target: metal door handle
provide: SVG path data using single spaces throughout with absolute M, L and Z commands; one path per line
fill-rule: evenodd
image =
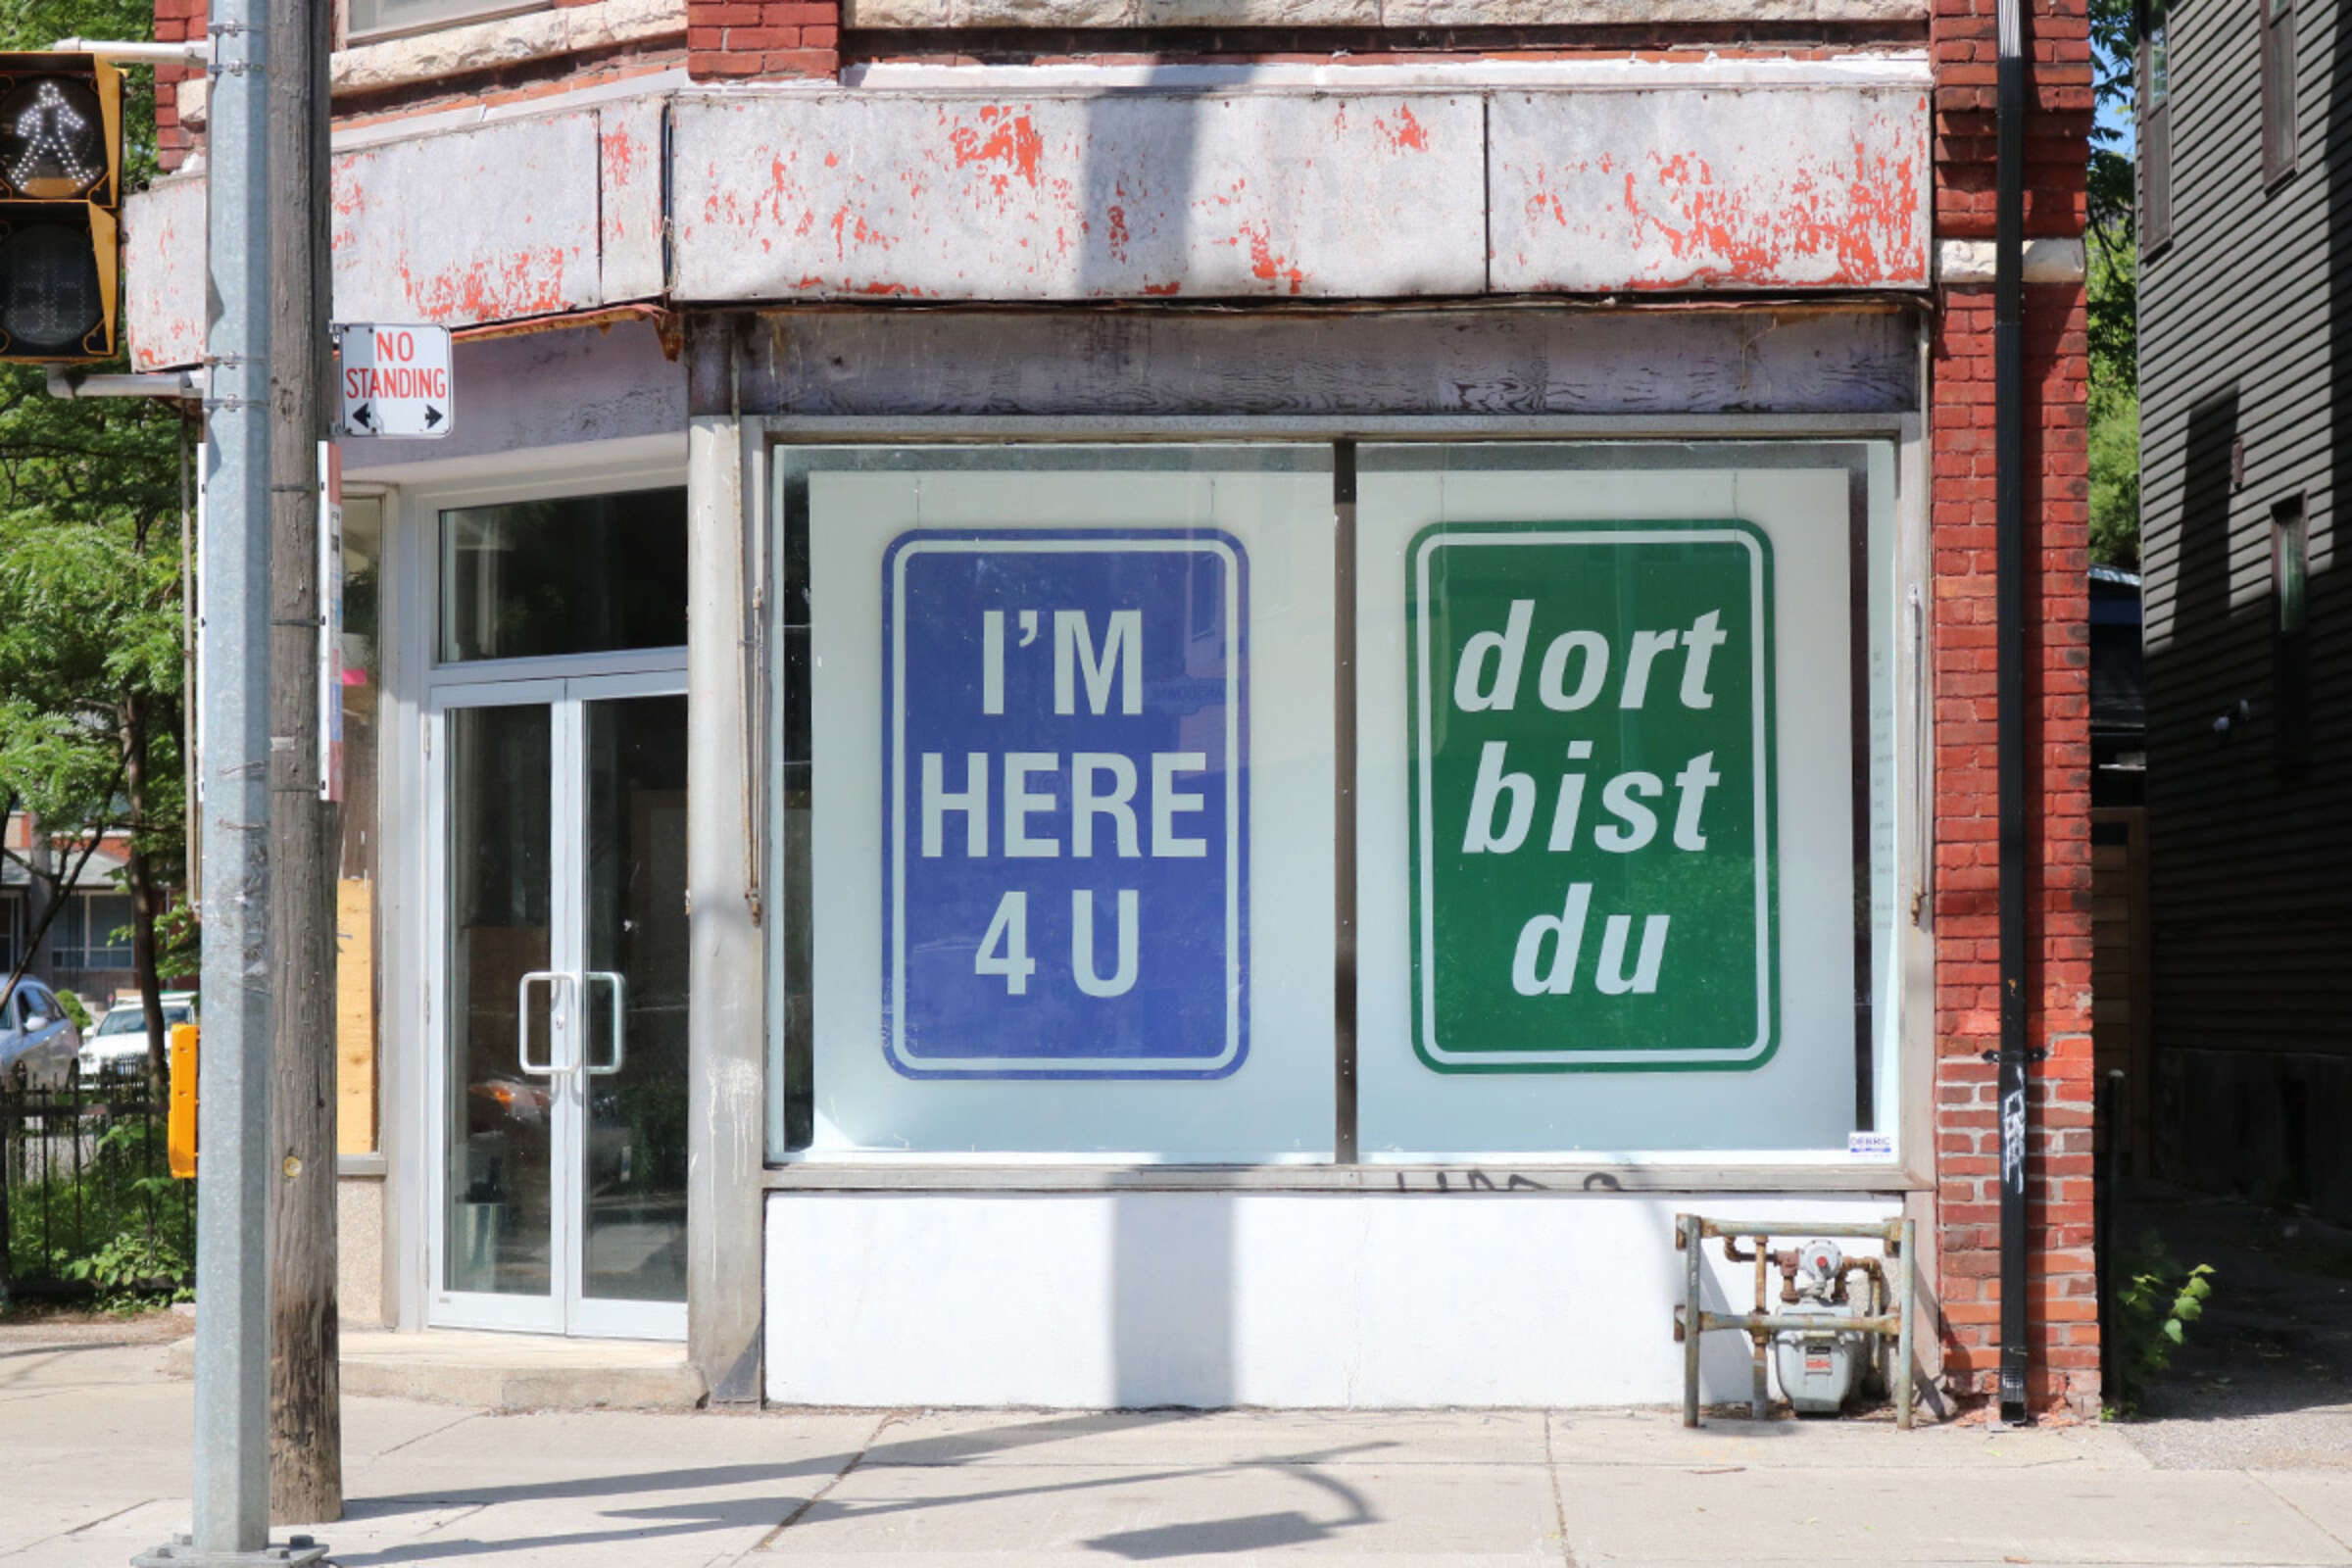
M 529 1055 L 530 1032 L 529 990 L 535 982 L 544 981 L 548 983 L 551 1020 L 555 1018 L 558 1002 L 557 987 L 572 977 L 561 971 L 529 971 L 520 976 L 517 991 L 518 1066 L 523 1073 L 551 1077 L 563 1070 L 551 1058 L 545 1062 L 534 1062 Z
M 612 971 L 588 971 L 583 977 L 583 999 L 598 981 L 609 982 L 612 988 L 612 1008 L 610 1030 L 612 1053 L 610 1061 L 602 1064 L 589 1062 L 584 1069 L 589 1075 L 604 1076 L 619 1073 L 625 1061 L 625 983 L 621 973 Z

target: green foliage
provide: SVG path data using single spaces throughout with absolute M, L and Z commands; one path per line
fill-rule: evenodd
M 2117 1320 L 2106 1327 L 2113 1340 L 2111 1361 L 2121 1387 L 2110 1391 L 2113 1407 L 2126 1414 L 2135 1413 L 2149 1384 L 2167 1369 L 2176 1350 L 2185 1343 L 2187 1326 L 2200 1318 L 2211 1296 L 2215 1270 L 2204 1263 L 2182 1270 L 2172 1258 L 2159 1239 L 2145 1237 L 2134 1254 L 2118 1262 L 2128 1280 L 2116 1293 Z
M 75 993 L 70 990 L 59 990 L 53 993 L 69 1018 L 77 1029 L 86 1033 L 93 1025 L 94 1020 L 86 1005 Z
M 2089 366 L 2087 411 L 2091 560 L 2098 564 L 2133 569 L 2138 565 L 2139 497 L 2138 400 L 2136 384 L 2134 306 L 2132 292 L 2136 260 L 2129 253 L 2113 258 L 2094 248 L 2091 254 L 2089 283 Z
M 172 1241 L 152 1232 L 131 1231 L 116 1234 L 95 1251 L 76 1258 L 60 1258 L 58 1270 L 61 1277 L 88 1283 L 95 1287 L 100 1307 L 110 1311 L 125 1311 L 194 1299 L 192 1262 Z
M 191 1298 L 195 1240 L 190 1186 L 170 1177 L 161 1119 L 126 1117 L 102 1124 L 92 1115 L 72 1122 L 89 1142 L 79 1166 L 57 1148 L 70 1137 L 66 1115 L 41 1118 L 48 1158 L 20 1144 L 10 1157 L 25 1161 L 9 1188 L 7 1247 L 13 1274 L 19 1278 L 49 1277 L 88 1283 L 105 1308 L 117 1309 Z
M 2123 148 L 2124 132 L 2114 124 L 2093 124 L 2089 154 L 2086 313 L 2087 337 L 2090 556 L 2098 564 L 2135 569 L 2138 564 L 2139 493 L 2134 163 Z M 2135 47 L 2133 0 L 2090 0 L 2096 99 L 2104 115 L 2129 117 L 2132 109 Z
M 54 833 L 124 826 L 132 831 L 151 881 L 168 886 L 183 881 L 184 807 L 180 785 L 181 674 L 178 515 L 183 415 L 144 399 L 60 400 L 47 397 L 38 366 L 0 366 L 0 825 L 16 810 L 28 811 Z M 144 40 L 152 34 L 152 0 L 0 0 L 0 50 L 39 50 L 67 35 Z M 142 186 L 158 169 L 153 71 L 138 67 L 124 74 L 123 125 L 125 188 Z

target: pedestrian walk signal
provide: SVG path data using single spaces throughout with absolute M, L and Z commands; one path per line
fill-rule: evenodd
M 79 54 L 0 54 L 0 361 L 76 363 L 110 359 L 116 352 L 120 282 L 119 224 L 122 173 L 122 72 L 105 61 Z

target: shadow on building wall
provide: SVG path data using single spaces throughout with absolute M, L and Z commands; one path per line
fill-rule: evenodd
M 1112 1199 L 1111 1341 L 1113 1404 L 1124 1409 L 1175 1405 L 1210 1408 L 1234 1404 L 1241 1398 L 1235 1363 L 1235 1199 L 1225 1195 L 1136 1194 Z
M 2180 516 L 2146 518 L 2152 540 L 2178 529 L 2168 614 L 2150 613 L 2148 794 L 2154 930 L 2155 1173 L 2169 1181 L 2352 1219 L 2352 812 L 2341 793 L 2342 738 L 2329 727 L 2352 674 L 2352 653 L 2332 592 L 2333 497 L 2352 493 L 2352 224 L 2326 222 L 2326 281 L 2301 298 L 2278 299 L 2277 342 L 2196 348 L 2198 300 L 2178 305 L 2180 342 L 2160 346 L 2189 364 L 2200 354 L 2221 382 L 2192 407 L 2183 426 L 2149 429 L 2150 467 L 2164 464 L 2166 440 L 2180 442 Z M 2341 172 L 2352 168 L 2352 27 L 2328 17 L 2330 34 L 2307 40 L 2328 52 L 2323 114 L 2304 116 L 2301 168 L 2267 197 L 2282 225 L 2319 181 L 2322 207 L 2339 206 Z M 2297 648 L 2279 634 L 2276 520 L 2299 509 L 2308 542 L 2308 631 Z M 2229 187 L 2253 151 L 2216 144 L 2198 162 L 2217 166 L 2180 209 L 2181 223 L 2230 222 Z M 2304 341 L 2325 332 L 2325 369 L 2299 370 L 2291 362 Z M 2263 271 L 2264 249 L 2248 245 L 2249 278 Z

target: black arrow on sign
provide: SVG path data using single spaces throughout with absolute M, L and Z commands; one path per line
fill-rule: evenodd
M 430 405 L 426 405 L 423 414 L 424 425 L 429 429 L 441 422 L 443 416 L 437 409 Z
M 363 403 L 352 410 L 349 416 L 351 421 L 363 429 L 371 429 L 373 425 L 369 403 Z

